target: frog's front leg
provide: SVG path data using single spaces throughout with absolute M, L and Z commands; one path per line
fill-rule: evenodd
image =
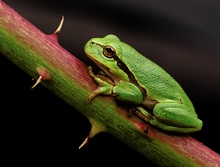
M 93 92 L 86 98 L 86 102 L 88 103 L 95 97 L 100 94 L 112 95 L 112 90 L 114 86 L 114 83 L 108 78 L 103 75 L 95 75 L 92 70 L 92 68 L 90 65 L 87 69 L 90 76 L 95 80 L 98 85 L 97 89 Z
M 131 83 L 126 81 L 121 80 L 116 84 L 109 78 L 103 75 L 95 75 L 92 71 L 92 67 L 89 66 L 88 68 L 88 72 L 91 77 L 96 81 L 98 85 L 97 89 L 93 92 L 87 97 L 86 102 L 88 102 L 89 103 L 92 99 L 98 95 L 102 94 L 114 96 L 119 100 L 127 102 L 130 102 L 134 104 L 139 104 L 143 101 L 143 97 L 142 93 L 138 87 Z
M 177 132 L 184 133 L 189 133 L 197 131 L 201 129 L 203 124 L 201 120 L 197 118 L 197 116 L 195 112 L 190 110 L 191 109 L 183 104 L 181 104 L 176 102 L 170 103 L 159 103 L 154 107 L 153 112 L 153 116 L 149 121 L 151 124 L 159 128 L 163 129 L 167 131 Z

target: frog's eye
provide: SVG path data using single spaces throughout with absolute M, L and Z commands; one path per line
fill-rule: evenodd
M 103 51 L 104 55 L 108 58 L 112 58 L 115 54 L 115 49 L 113 47 L 109 46 L 105 46 L 104 48 L 103 46 Z

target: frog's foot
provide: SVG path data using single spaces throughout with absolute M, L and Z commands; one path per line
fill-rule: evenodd
M 141 107 L 131 107 L 129 110 L 128 116 L 129 118 L 133 115 L 134 115 L 141 119 L 141 120 L 146 122 L 149 123 L 152 118 L 153 118 L 151 114 L 149 114 L 146 110 Z M 143 131 L 146 133 L 148 132 L 148 127 L 145 127 L 147 128 Z
M 97 89 L 90 94 L 86 99 L 86 102 L 89 103 L 90 103 L 90 101 L 98 95 L 103 94 L 108 95 L 112 95 L 113 86 L 105 82 L 101 83 L 98 84 L 100 84 Z

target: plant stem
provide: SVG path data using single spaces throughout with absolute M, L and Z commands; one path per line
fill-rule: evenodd
M 187 135 L 179 135 L 171 134 L 158 130 L 135 117 L 128 118 L 128 110 L 124 107 L 118 107 L 113 97 L 97 97 L 88 104 L 85 101 L 86 98 L 97 86 L 87 73 L 87 66 L 59 45 L 58 40 L 58 33 L 47 35 L 42 32 L 0 0 L 0 50 L 2 54 L 32 77 L 36 79 L 44 86 L 80 112 L 90 120 L 92 127 L 90 138 L 99 132 L 105 131 L 113 135 L 140 153 L 160 166 L 216 166 L 220 164 L 220 155 L 193 138 Z M 148 132 L 144 131 L 148 126 Z

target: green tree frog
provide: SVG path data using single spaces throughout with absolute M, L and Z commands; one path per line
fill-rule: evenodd
M 97 89 L 89 95 L 86 99 L 88 103 L 96 96 L 102 94 L 114 96 L 119 100 L 127 103 L 132 104 L 131 111 L 137 116 L 147 122 L 160 129 L 171 132 L 184 133 L 189 133 L 201 130 L 203 123 L 198 117 L 195 111 L 192 103 L 182 88 L 165 70 L 149 59 L 142 55 L 132 47 L 121 41 L 117 36 L 110 34 L 102 38 L 93 38 L 87 42 L 84 48 L 86 55 L 98 65 L 102 72 L 96 75 L 93 73 L 91 65 L 88 68 L 88 74 L 94 79 L 98 85 Z

